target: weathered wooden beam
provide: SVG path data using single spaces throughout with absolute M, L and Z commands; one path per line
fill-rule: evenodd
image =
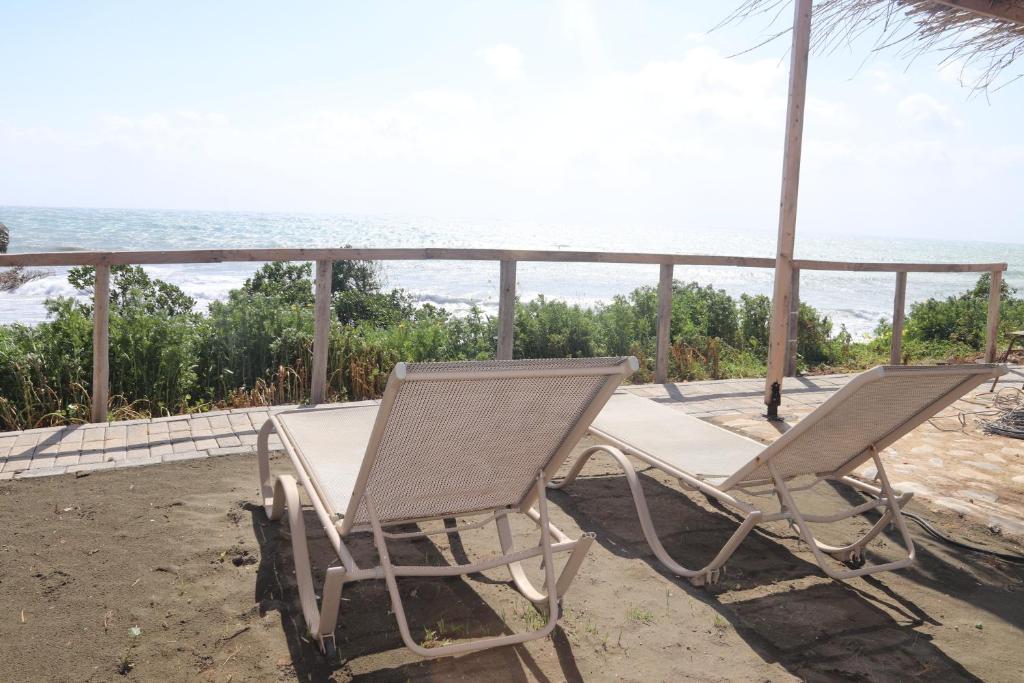
M 794 378 L 797 374 L 798 358 L 798 346 L 800 299 L 800 269 L 794 268 L 792 273 L 791 302 L 787 331 L 787 348 L 785 376 Z
M 110 266 L 97 266 L 95 272 L 93 318 L 93 358 L 92 405 L 91 418 L 94 423 L 106 422 L 109 399 L 109 312 L 110 290 Z
M 629 252 L 481 249 L 416 248 L 274 248 L 270 249 L 219 249 L 197 250 L 42 252 L 0 255 L 0 266 L 46 266 L 203 263 L 240 262 L 343 260 L 450 260 L 617 263 L 626 264 L 659 264 L 667 262 L 683 265 L 726 266 L 768 268 L 774 265 L 773 259 L 755 257 Z
M 498 316 L 499 320 L 496 356 L 497 360 L 509 360 L 513 359 L 514 339 L 514 327 L 516 284 L 516 261 L 504 260 L 500 262 L 499 305 Z
M 668 359 L 670 343 L 673 285 L 673 264 L 669 263 L 660 266 L 656 331 L 656 349 L 655 382 L 664 383 L 668 381 Z
M 905 319 L 905 300 L 907 276 L 907 272 L 897 272 L 892 323 L 892 336 L 890 354 L 890 365 L 900 365 L 902 361 L 901 345 Z
M 1004 271 L 1008 268 L 1006 263 L 917 263 L 853 262 L 831 261 L 796 259 L 793 266 L 806 270 L 817 270 L 851 272 L 942 272 L 951 273 L 990 272 L 994 270 Z
M 317 260 L 316 265 L 314 303 L 314 327 L 313 360 L 310 400 L 312 404 L 318 404 L 324 402 L 326 394 L 328 363 L 328 356 L 330 337 L 332 262 L 328 260 Z
M 714 255 L 538 250 L 412 248 L 328 248 L 316 249 L 298 248 L 274 249 L 219 249 L 197 250 L 40 252 L 34 253 L 0 254 L 0 267 L 23 266 L 32 267 L 88 265 L 139 265 L 238 262 L 345 260 L 451 260 L 602 263 L 617 264 L 656 264 L 764 268 L 774 268 L 777 260 L 768 258 Z M 1007 269 L 1006 263 L 902 263 L 833 261 L 797 259 L 792 261 L 793 267 L 808 270 L 871 272 L 988 272 Z
M 809 55 L 812 0 L 795 0 L 794 9 L 787 115 L 773 294 L 773 307 L 769 340 L 767 372 L 763 401 L 769 406 L 769 417 L 774 417 L 777 412 L 777 402 L 773 401 L 773 386 L 781 387 L 785 366 L 787 324 L 790 310 L 793 262 L 803 130 Z
M 993 363 L 996 357 L 998 338 L 998 331 L 1000 320 L 1001 288 L 1002 272 L 994 270 L 991 274 L 987 319 L 985 362 Z

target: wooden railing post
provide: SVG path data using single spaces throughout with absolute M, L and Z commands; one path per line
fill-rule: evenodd
M 331 303 L 331 287 L 333 262 L 329 260 L 316 260 L 316 267 L 314 309 L 315 314 L 314 327 L 313 358 L 310 403 L 317 404 L 324 402 L 326 394 L 328 357 L 328 352 L 330 339 Z
M 791 295 L 787 332 L 787 348 L 785 372 L 786 377 L 795 377 L 797 373 L 800 296 L 800 269 L 794 268 L 792 272 Z
M 892 323 L 892 336 L 890 354 L 890 365 L 900 365 L 902 361 L 901 345 L 905 319 L 905 302 L 907 273 L 902 271 L 896 273 L 896 282 Z
M 995 360 L 997 351 L 998 333 L 1000 318 L 1001 288 L 1002 271 L 992 271 L 990 278 L 990 287 L 987 320 L 987 328 L 985 358 L 985 362 L 992 364 Z
M 93 319 L 93 369 L 92 392 L 92 423 L 106 422 L 109 397 L 109 307 L 110 265 L 97 265 L 95 273 Z
M 656 336 L 656 349 L 655 382 L 665 384 L 668 380 L 668 355 L 669 351 L 672 308 L 673 282 L 673 275 L 674 267 L 672 263 L 660 264 Z
M 498 334 L 496 356 L 497 360 L 509 360 L 513 359 L 514 337 L 514 327 L 516 284 L 516 261 L 508 260 L 501 260 L 500 265 L 499 317 Z

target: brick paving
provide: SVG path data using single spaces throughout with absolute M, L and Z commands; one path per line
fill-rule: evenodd
M 46 428 L 0 433 L 0 480 L 68 474 L 233 454 L 254 453 L 258 431 L 271 413 L 296 407 L 279 406 L 271 408 L 250 408 L 111 423 Z M 984 408 L 992 399 L 987 386 L 946 410 L 942 419 L 926 424 L 883 453 L 895 484 L 924 496 L 937 505 L 976 516 L 1015 535 L 1024 536 L 1024 441 L 984 435 L 969 416 L 964 429 L 954 417 Z M 763 418 L 763 379 L 740 379 L 626 387 L 629 391 L 767 442 L 775 438 L 787 427 L 768 424 Z M 849 381 L 853 374 L 834 374 L 785 379 L 781 416 L 792 426 Z M 1000 384 L 1000 388 L 1024 388 L 1024 367 L 1015 366 Z M 271 436 L 270 447 L 277 450 L 282 446 L 277 436 Z
M 288 409 L 291 405 L 271 408 L 250 408 L 208 413 L 108 423 L 45 428 L 13 432 L 0 433 L 0 480 L 138 466 L 186 459 L 254 452 L 258 431 L 271 412 Z M 272 435 L 270 442 L 272 448 L 281 448 L 280 440 Z

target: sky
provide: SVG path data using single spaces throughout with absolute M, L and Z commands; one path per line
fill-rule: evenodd
M 499 219 L 703 230 L 776 229 L 790 42 L 785 38 L 745 53 L 781 27 L 761 17 L 716 28 L 735 3 L 658 1 L 376 2 L 22 2 L 0 0 L 0 205 L 321 212 Z M 811 58 L 798 229 L 822 233 L 1024 242 L 1019 204 L 1024 171 L 1024 143 L 1017 134 L 1024 105 L 1024 78 L 982 97 L 960 84 L 963 66 L 930 53 L 909 63 L 893 52 L 872 53 L 873 33 L 847 47 Z

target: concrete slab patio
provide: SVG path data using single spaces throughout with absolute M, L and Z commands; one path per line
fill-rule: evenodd
M 972 517 L 1009 536 L 1024 538 L 1024 441 L 983 434 L 976 420 L 991 414 L 994 396 L 985 386 L 882 453 L 895 484 L 936 505 Z M 294 408 L 289 406 L 238 409 L 131 421 L 46 428 L 0 434 L 0 480 L 68 474 L 254 452 L 258 430 L 272 412 Z M 763 379 L 748 379 L 628 386 L 627 390 L 768 443 L 801 419 L 851 379 L 851 373 L 785 379 L 782 424 L 767 423 L 761 416 Z M 1017 398 L 1024 385 L 1024 367 L 1014 366 L 998 387 L 1004 398 Z M 271 436 L 271 448 L 280 448 L 279 439 Z M 874 474 L 865 467 L 861 474 L 870 477 Z

